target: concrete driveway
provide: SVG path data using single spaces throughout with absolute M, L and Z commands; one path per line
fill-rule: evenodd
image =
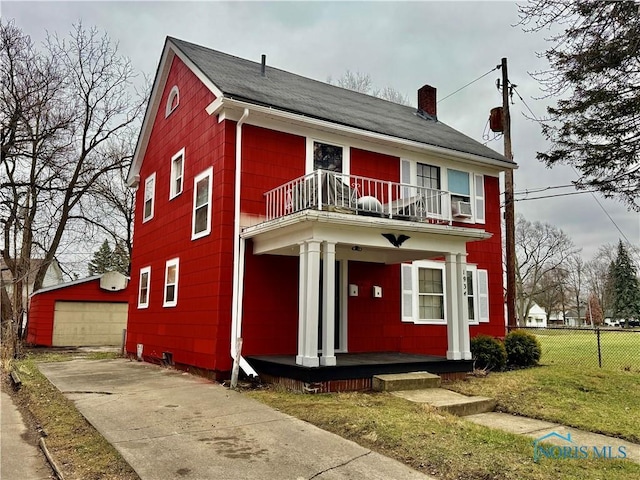
M 53 384 L 75 403 L 79 411 L 122 455 L 143 480 L 192 479 L 256 480 L 347 479 L 413 480 L 430 478 L 402 464 L 314 426 L 284 414 L 238 393 L 198 377 L 148 364 L 119 359 L 94 361 L 80 360 L 39 365 L 41 370 Z

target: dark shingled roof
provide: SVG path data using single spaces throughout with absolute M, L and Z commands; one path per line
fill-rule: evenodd
M 368 131 L 471 154 L 503 162 L 507 166 L 515 165 L 502 155 L 435 119 L 418 115 L 415 107 L 405 106 L 307 78 L 268 66 L 266 70 L 266 76 L 261 76 L 261 64 L 177 39 L 167 37 L 215 86 L 221 90 L 226 97 L 266 106 Z

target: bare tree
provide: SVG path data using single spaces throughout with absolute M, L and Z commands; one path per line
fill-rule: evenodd
M 374 87 L 373 82 L 370 75 L 358 71 L 354 72 L 347 70 L 335 83 L 339 86 L 346 89 L 366 94 L 386 100 L 395 103 L 403 105 L 410 105 L 408 97 L 391 86 L 387 86 L 381 89 Z M 334 83 L 330 76 L 326 81 L 330 84 Z
M 565 270 L 567 271 L 566 282 L 572 297 L 572 301 L 577 313 L 578 319 L 583 318 L 585 313 L 583 297 L 585 280 L 585 263 L 578 253 L 575 253 L 567 258 L 565 264 Z
M 534 301 L 547 312 L 549 318 L 555 313 L 561 312 L 564 313 L 563 306 L 565 303 L 565 291 L 564 284 L 567 273 L 564 269 L 556 268 L 542 275 L 540 279 L 538 291 L 533 297 Z
M 38 289 L 61 246 L 86 235 L 86 222 L 81 209 L 83 199 L 95 192 L 102 179 L 125 168 L 131 157 L 120 148 L 120 136 L 129 134 L 136 126 L 146 99 L 133 91 L 134 72 L 129 60 L 119 55 L 116 44 L 95 29 L 86 30 L 81 24 L 76 25 L 68 38 L 49 36 L 42 51 L 37 51 L 28 37 L 11 23 L 0 24 L 2 64 L 2 89 L 0 97 L 4 112 L 2 130 L 2 162 L 3 176 L 1 200 L 4 239 L 2 256 L 13 278 L 14 288 L 20 289 L 28 274 L 25 270 L 34 254 L 43 259 L 35 273 L 34 289 Z M 25 308 L 19 300 L 13 307 L 14 318 Z
M 518 216 L 516 223 L 516 255 L 517 259 L 516 272 L 516 304 L 519 325 L 525 321 L 536 297 L 544 293 L 545 289 L 550 287 L 542 282 L 543 278 L 554 270 L 559 268 L 567 258 L 577 252 L 571 239 L 561 230 L 549 224 L 538 222 L 533 223 L 528 221 L 522 216 Z

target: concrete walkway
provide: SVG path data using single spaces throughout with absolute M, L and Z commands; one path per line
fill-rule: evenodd
M 48 464 L 44 455 L 39 448 L 27 440 L 27 427 L 20 413 L 14 404 L 10 395 L 4 391 L 0 391 L 0 479 L 5 480 L 48 480 L 54 478 L 52 471 Z
M 402 464 L 314 426 L 277 411 L 247 397 L 201 378 L 147 364 L 120 359 L 94 361 L 80 360 L 39 365 L 40 369 L 55 386 L 74 402 L 79 411 L 121 454 L 143 480 L 190 479 L 261 480 L 266 479 L 299 480 L 306 479 L 329 480 L 336 479 L 425 480 L 430 478 Z
M 611 447 L 611 455 L 618 455 L 618 447 L 624 447 L 626 458 L 640 464 L 640 445 L 632 443 L 616 438 L 584 431 L 558 424 L 504 413 L 490 412 L 467 416 L 464 419 L 478 424 L 512 433 L 525 435 L 534 439 L 545 437 L 544 442 L 554 445 L 565 446 L 588 446 L 591 452 L 594 445 L 601 453 L 603 448 Z M 566 440 L 568 433 L 570 441 Z

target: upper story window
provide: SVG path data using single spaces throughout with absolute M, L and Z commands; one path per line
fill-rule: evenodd
M 171 162 L 171 172 L 170 199 L 174 198 L 182 193 L 183 187 L 184 165 L 184 155 L 185 149 L 183 148 L 176 154 L 172 157 Z
M 163 307 L 172 307 L 177 305 L 178 283 L 179 257 L 166 261 L 165 277 L 164 300 Z
M 417 185 L 423 187 L 431 189 L 440 190 L 440 169 L 439 167 L 421 163 L 417 163 Z
M 349 174 L 349 149 L 343 146 L 315 140 L 307 139 L 307 152 L 306 173 L 310 173 L 319 169 L 340 173 Z
M 447 170 L 448 180 L 448 189 L 452 195 L 452 202 L 459 201 L 469 202 L 471 194 L 470 187 L 469 173 L 462 171 L 449 169 Z
M 155 180 L 156 176 L 155 171 L 153 174 L 146 178 L 145 183 L 144 191 L 143 214 L 143 223 L 153 218 L 154 214 L 155 185 Z
M 149 304 L 150 279 L 151 267 L 146 267 L 141 269 L 140 268 L 139 287 L 138 304 L 138 308 L 148 308 Z
M 192 239 L 200 238 L 209 234 L 211 230 L 211 211 L 212 187 L 213 169 L 209 168 L 194 178 L 194 194 L 192 220 Z
M 178 85 L 174 85 L 170 91 L 167 100 L 165 111 L 165 118 L 169 116 L 177 107 L 179 104 L 179 90 L 177 86 Z

